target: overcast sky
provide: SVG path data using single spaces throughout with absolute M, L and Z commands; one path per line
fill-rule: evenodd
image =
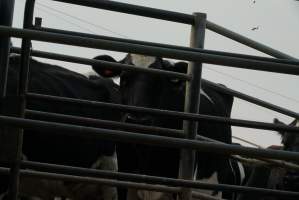
M 180 12 L 190 14 L 194 12 L 206 12 L 208 20 L 290 55 L 299 58 L 298 38 L 299 32 L 299 2 L 292 0 L 273 0 L 269 1 L 263 0 L 183 0 L 120 0 L 123 2 Z M 37 4 L 34 16 L 43 17 L 43 26 L 48 27 L 119 37 L 185 46 L 189 45 L 190 26 L 129 15 L 54 2 L 50 0 L 36 0 Z M 260 72 L 212 65 L 204 65 L 203 72 L 203 77 L 212 81 L 224 84 L 228 87 L 289 109 L 299 113 L 299 76 Z M 268 122 L 272 122 L 273 118 L 277 117 L 283 121 L 288 123 L 293 119 L 240 100 L 235 99 L 231 118 L 236 118 Z M 125 53 L 110 52 L 106 51 L 34 42 L 33 49 L 90 58 L 100 54 L 108 54 L 120 59 L 124 57 Z M 265 56 L 265 55 L 207 30 L 205 44 L 206 49 Z M 273 132 L 233 127 L 233 134 L 240 137 L 247 139 L 265 147 L 274 144 L 280 144 L 279 136 Z M 14 27 L 22 27 L 24 6 L 25 0 L 15 0 Z M 45 62 L 55 63 L 81 73 L 87 73 L 91 71 L 89 67 L 49 60 Z M 19 46 L 21 41 L 13 39 L 14 45 Z

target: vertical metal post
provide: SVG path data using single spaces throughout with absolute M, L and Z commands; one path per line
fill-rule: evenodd
M 10 40 L 10 36 L 3 36 L 1 37 L 0 38 L 0 114 L 4 114 L 5 103 L 4 103 L 6 95 L 7 79 L 9 62 Z M 12 25 L 14 9 L 14 5 L 15 1 L 13 0 L 0 0 L 0 25 L 10 26 L 11 27 Z M 5 159 L 3 160 L 7 160 L 8 159 L 4 158 L 10 150 L 9 146 L 6 142 L 11 141 L 11 137 L 9 137 L 9 130 L 5 127 L 1 127 L 0 134 L 0 160 Z M 6 180 L 0 180 L 2 185 Z M 0 177 L 0 179 L 3 179 L 3 177 Z
M 201 75 L 202 71 L 202 63 L 198 62 L 190 62 L 188 66 L 188 73 L 192 78 L 186 85 L 185 108 L 184 112 L 194 113 L 198 113 L 199 109 L 200 101 Z M 203 48 L 204 46 L 205 31 L 206 25 L 206 14 L 200 13 L 194 13 L 195 22 L 191 30 L 191 37 L 190 46 L 196 48 Z M 193 150 L 182 149 L 181 154 L 180 168 L 179 177 L 183 179 L 187 179 L 192 180 L 194 175 L 195 161 L 195 151 Z M 197 133 L 198 127 L 198 122 L 188 121 L 183 121 L 183 128 L 185 135 L 186 133 L 186 138 L 191 139 L 195 139 Z M 191 189 L 184 188 L 182 189 L 181 198 L 183 200 L 191 200 Z
M 10 37 L 6 36 L 2 37 L 0 37 L 0 98 L 4 97 L 6 92 L 6 88 L 7 76 L 9 56 L 10 42 Z M 12 26 L 13 15 L 14 9 L 14 0 L 0 0 L 0 25 L 8 26 Z
M 31 40 L 26 38 L 22 40 L 21 63 L 19 75 L 19 84 L 17 94 L 19 98 L 18 108 L 17 115 L 23 119 L 25 115 L 26 99 L 25 98 L 27 90 L 29 69 L 30 58 L 31 50 Z M 13 200 L 17 200 L 19 190 L 19 186 L 20 168 L 22 151 L 23 135 L 23 129 L 18 129 L 16 137 L 16 155 L 10 171 L 9 199 Z M 27 0 L 25 7 L 23 27 L 26 28 L 32 28 L 35 0 Z

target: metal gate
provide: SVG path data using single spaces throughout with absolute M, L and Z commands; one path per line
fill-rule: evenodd
M 7 73 L 7 67 L 9 48 L 9 37 L 23 38 L 21 49 L 11 48 L 12 52 L 20 53 L 22 57 L 21 80 L 18 97 L 12 100 L 18 105 L 16 111 L 10 111 L 10 116 L 0 115 L 0 124 L 5 127 L 1 137 L 0 150 L 8 155 L 9 159 L 1 162 L 8 164 L 8 167 L 1 167 L 0 172 L 10 175 L 10 199 L 17 199 L 20 176 L 33 176 L 37 178 L 44 178 L 80 181 L 117 186 L 138 188 L 183 194 L 183 199 L 190 199 L 192 195 L 192 188 L 227 190 L 238 192 L 247 191 L 257 192 L 262 194 L 284 195 L 289 197 L 298 198 L 299 193 L 293 192 L 226 185 L 207 184 L 193 181 L 194 150 L 208 150 L 212 152 L 233 155 L 241 155 L 256 158 L 263 158 L 290 161 L 299 161 L 299 154 L 290 152 L 256 149 L 229 145 L 218 142 L 203 142 L 196 136 L 197 122 L 203 120 L 220 123 L 224 123 L 235 126 L 269 130 L 286 130 L 298 134 L 299 128 L 245 120 L 211 116 L 196 114 L 200 101 L 198 97 L 201 80 L 211 83 L 215 89 L 253 103 L 295 118 L 299 118 L 299 114 L 261 100 L 201 79 L 201 63 L 207 63 L 227 66 L 288 74 L 299 75 L 299 61 L 285 54 L 258 43 L 206 20 L 206 15 L 201 13 L 191 15 L 110 1 L 80 0 L 54 0 L 61 2 L 96 8 L 187 24 L 192 25 L 191 42 L 191 48 L 154 43 L 89 34 L 59 30 L 42 27 L 39 23 L 33 24 L 33 15 L 35 0 L 27 0 L 26 3 L 23 29 L 11 28 L 14 0 L 0 0 L 1 21 L 0 32 L 1 39 L 0 43 L 1 83 L 0 87 L 1 97 L 5 102 L 5 89 Z M 186 112 L 163 111 L 152 109 L 99 102 L 93 102 L 31 93 L 27 92 L 29 61 L 30 55 L 45 58 L 90 65 L 94 63 L 103 64 L 101 61 L 38 51 L 31 50 L 31 40 L 42 41 L 77 46 L 148 55 L 189 61 L 188 74 L 182 74 L 163 71 L 162 75 L 173 77 L 187 81 Z M 46 128 L 51 131 L 64 130 L 66 134 L 71 132 L 75 135 L 92 134 L 94 137 L 115 140 L 133 141 L 137 143 L 159 145 L 178 148 L 182 149 L 184 159 L 180 165 L 180 175 L 179 179 L 164 178 L 132 174 L 103 171 L 25 161 L 21 161 L 22 128 L 36 127 L 42 129 Z M 63 102 L 112 108 L 123 111 L 165 115 L 175 117 L 184 120 L 184 132 L 168 132 L 169 137 L 154 135 L 135 134 L 130 132 L 91 128 L 52 122 L 24 119 L 25 112 L 48 117 L 60 117 L 52 113 L 39 113 L 25 109 L 25 98 L 44 99 Z M 206 28 L 277 58 L 277 59 L 208 50 L 203 49 L 205 30 Z M 128 70 L 133 70 L 121 64 L 110 63 L 104 63 L 106 67 Z M 133 69 L 146 73 L 150 76 L 161 72 L 150 69 L 139 69 Z M 22 170 L 21 166 L 40 171 Z M 88 122 L 88 120 L 77 116 L 77 120 Z M 64 120 L 75 120 L 69 116 Z M 181 133 L 185 133 L 185 139 L 181 138 Z M 160 129 L 152 129 L 156 131 Z

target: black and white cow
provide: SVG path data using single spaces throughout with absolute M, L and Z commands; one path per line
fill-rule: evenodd
M 294 170 L 290 170 L 277 167 L 275 168 L 270 168 L 266 166 L 262 165 L 254 167 L 250 176 L 247 181 L 246 186 L 253 187 L 273 189 L 282 190 L 286 190 L 290 191 L 299 192 L 299 172 Z M 290 151 L 299 153 L 299 135 L 295 133 L 291 133 L 282 131 L 280 133 L 282 140 L 282 146 L 275 146 L 275 145 L 268 147 L 269 149 Z M 286 197 L 272 196 L 261 196 L 260 194 L 250 193 L 246 193 L 238 195 L 238 200 L 250 200 L 248 199 L 263 200 L 265 199 L 270 200 L 283 200 L 290 199 Z M 299 127 L 299 120 L 295 119 L 294 121 L 289 124 L 289 126 L 295 126 Z M 275 124 L 282 124 L 287 125 L 275 118 L 274 121 Z
M 153 76 L 142 73 L 127 71 L 116 71 L 109 71 L 110 76 L 120 76 L 120 88 L 123 104 L 136 106 L 147 107 L 165 110 L 184 111 L 185 87 L 185 82 L 181 80 L 159 76 Z M 180 156 L 179 150 L 175 150 L 170 148 L 155 147 L 151 146 L 134 144 L 133 145 L 123 144 L 118 147 L 118 162 L 120 171 L 175 178 L 178 177 L 178 171 Z M 229 179 L 232 180 L 233 173 L 227 173 L 226 169 L 231 168 L 229 158 L 211 153 L 201 153 L 197 152 L 197 175 L 196 179 L 204 179 L 215 175 L 220 183 L 234 184 L 225 181 Z M 214 90 L 208 84 L 202 83 L 200 109 L 199 113 L 225 117 L 229 117 L 231 112 L 233 101 L 233 97 Z M 169 71 L 186 73 L 187 69 L 187 63 L 183 62 L 178 62 L 174 64 L 161 58 L 132 54 L 128 54 L 120 63 L 142 67 Z M 124 122 L 174 129 L 182 129 L 182 120 L 175 119 L 162 116 L 153 116 L 135 113 L 125 113 L 123 119 Z M 231 127 L 228 125 L 206 122 L 199 122 L 199 134 L 230 144 L 231 144 Z M 138 199 L 151 199 L 156 200 L 165 198 L 165 194 L 157 193 L 147 193 L 144 191 L 138 191 L 136 195 Z M 96 57 L 96 59 L 112 62 L 118 62 L 109 56 L 105 55 Z M 94 70 L 101 74 L 108 73 L 96 66 L 92 66 Z M 168 198 L 173 198 L 169 193 Z M 229 192 L 227 197 L 232 196 Z
M 115 144 L 109 141 L 98 140 L 82 137 L 71 137 L 49 132 L 46 130 L 25 130 L 24 134 L 22 151 L 24 155 L 28 160 L 33 161 L 42 162 L 88 168 L 90 167 L 116 171 L 117 169 L 117 164 L 115 156 Z M 118 86 L 114 84 L 112 80 L 100 77 L 94 80 L 90 80 L 86 77 L 80 74 L 58 66 L 44 63 L 31 59 L 30 64 L 29 91 L 34 93 L 95 101 L 118 103 L 120 102 Z M 120 121 L 120 113 L 103 107 L 99 108 L 69 104 L 33 99 L 27 100 L 27 108 L 33 110 L 86 117 L 100 119 Z M 54 199 L 50 196 L 55 194 L 54 187 L 58 188 L 62 185 L 69 187 L 66 191 L 70 190 L 69 198 L 80 199 L 107 199 L 111 200 L 117 198 L 116 188 L 100 187 L 92 185 L 85 186 L 76 184 L 56 182 L 52 188 L 48 188 L 39 192 L 39 189 L 43 188 L 43 180 L 37 183 L 25 184 L 25 186 L 33 186 L 23 190 L 33 190 L 44 199 Z M 10 57 L 10 64 L 8 74 L 8 80 L 7 95 L 15 95 L 18 87 L 18 76 L 20 67 L 21 57 L 16 55 Z M 8 181 L 1 177 L 2 187 L 2 193 L 5 189 L 5 184 Z M 34 116 L 32 119 L 43 120 Z M 50 182 L 45 182 L 44 186 L 48 184 Z M 41 135 L 40 132 L 46 132 Z M 31 191 L 24 191 L 24 193 L 29 192 Z M 35 187 L 38 183 L 39 187 Z

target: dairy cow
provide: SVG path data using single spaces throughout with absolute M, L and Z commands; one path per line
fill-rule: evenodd
M 86 137 L 72 137 L 53 132 L 47 132 L 47 130 L 30 130 L 26 129 L 24 133 L 22 154 L 25 158 L 31 161 L 42 162 L 88 168 L 93 168 L 117 171 L 117 164 L 115 156 L 115 144 L 109 141 L 97 140 Z M 31 59 L 28 91 L 34 93 L 94 101 L 119 103 L 119 95 L 118 86 L 114 84 L 112 80 L 101 77 L 91 80 L 80 74 L 58 66 L 45 63 Z M 35 180 L 36 182 L 21 179 L 21 184 L 21 196 L 35 195 L 44 199 L 51 199 L 55 193 L 74 199 L 117 199 L 117 194 L 115 188 L 109 187 L 100 187 L 93 185 L 84 185 L 54 181 L 50 183 L 44 180 Z M 49 101 L 29 98 L 27 102 L 27 109 L 48 112 L 100 119 L 120 121 L 120 113 L 102 107 L 98 108 Z M 21 57 L 17 55 L 10 56 L 9 64 L 7 91 L 8 96 L 16 95 L 19 82 L 19 76 Z M 4 196 L 8 180 L 3 177 L 1 179 L 1 191 Z M 44 120 L 39 116 L 31 115 L 30 118 L 38 120 Z M 53 118 L 52 122 L 57 122 Z
M 122 103 L 127 105 L 153 108 L 165 110 L 180 111 L 184 111 L 185 89 L 185 82 L 175 78 L 171 78 L 160 76 L 154 76 L 139 72 L 129 71 L 112 70 L 108 72 L 111 77 L 120 76 L 120 88 Z M 146 145 L 132 144 L 120 144 L 118 147 L 118 158 L 120 171 L 159 176 L 177 178 L 178 174 L 180 155 L 179 150 Z M 204 179 L 212 177 L 214 174 L 220 183 L 235 184 L 226 180 L 233 180 L 233 172 L 226 169 L 232 169 L 228 157 L 218 155 L 211 153 L 198 153 L 196 157 L 197 161 L 196 169 L 196 179 Z M 233 97 L 214 90 L 209 84 L 203 83 L 200 94 L 200 108 L 199 113 L 217 116 L 230 117 L 233 101 Z M 96 59 L 112 62 L 116 62 L 141 67 L 168 71 L 186 73 L 187 69 L 187 63 L 183 62 L 172 63 L 162 58 L 132 54 L 128 54 L 123 60 L 117 61 L 110 56 L 104 55 L 96 57 Z M 182 120 L 160 116 L 153 116 L 137 113 L 123 113 L 123 121 L 130 123 L 174 129 L 182 129 Z M 199 134 L 230 144 L 231 144 L 231 126 L 209 122 L 199 122 Z M 172 194 L 165 194 L 154 192 L 138 191 L 133 194 L 129 190 L 128 199 L 132 199 L 132 197 L 139 199 L 156 199 L 173 198 Z M 107 74 L 107 71 L 95 65 L 93 68 L 99 74 Z M 233 194 L 227 193 L 222 196 L 230 198 Z M 120 193 L 120 196 L 125 199 L 126 194 Z
M 285 169 L 278 167 L 270 168 L 261 164 L 260 166 L 255 166 L 252 171 L 245 186 L 271 189 L 292 191 L 295 192 L 299 192 L 299 174 L 297 170 L 293 170 Z M 278 146 L 274 145 L 268 147 L 269 149 L 290 151 L 295 152 L 299 152 L 299 135 L 295 133 L 286 132 L 282 131 L 278 133 L 281 135 L 281 139 L 282 146 Z M 296 197 L 292 198 L 285 197 L 281 196 L 277 196 L 263 195 L 252 193 L 245 193 L 238 196 L 238 200 L 247 200 L 251 199 L 262 200 L 266 199 L 269 200 L 279 200 L 292 199 L 296 199 Z M 289 126 L 294 126 L 299 127 L 299 121 L 296 119 L 289 124 Z M 276 124 L 280 124 L 287 125 L 282 122 L 275 117 L 274 122 Z

